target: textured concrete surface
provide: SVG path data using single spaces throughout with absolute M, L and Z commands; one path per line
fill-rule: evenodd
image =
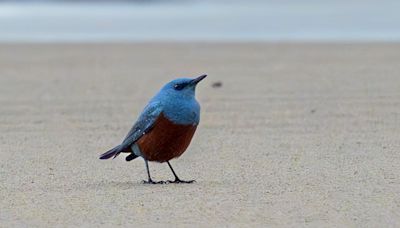
M 182 44 L 98 44 L 0 45 L 0 222 L 3 227 L 21 226 L 38 227 L 69 226 L 89 226 L 176 225 L 187 226 L 195 224 L 202 226 L 223 225 L 250 226 L 319 226 L 400 227 L 400 139 L 400 44 Z M 198 75 L 206 72 L 210 76 L 198 87 L 197 96 L 203 106 L 201 123 L 190 147 L 182 157 L 172 162 L 181 178 L 198 180 L 196 184 L 147 186 L 140 183 L 146 176 L 144 162 L 140 159 L 127 163 L 122 155 L 114 160 L 100 161 L 98 155 L 121 141 L 150 97 L 167 81 L 175 77 Z M 172 179 L 171 174 L 166 164 L 150 163 L 155 180 Z M 222 88 L 211 87 L 214 82 L 222 82 Z

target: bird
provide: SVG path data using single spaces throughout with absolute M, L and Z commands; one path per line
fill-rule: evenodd
M 139 157 L 144 159 L 147 172 L 148 180 L 142 182 L 145 184 L 186 183 L 192 183 L 196 180 L 181 180 L 177 175 L 170 163 L 170 160 L 179 157 L 185 152 L 189 145 L 200 121 L 200 105 L 196 99 L 195 95 L 196 87 L 200 81 L 208 76 L 204 74 L 195 78 L 181 78 L 175 79 L 165 84 L 160 90 L 149 102 L 141 113 L 131 129 L 120 145 L 118 145 L 104 153 L 100 155 L 100 159 L 105 159 L 114 158 L 123 153 L 130 153 L 124 160 L 131 161 Z M 174 175 L 175 180 L 161 181 L 155 181 L 151 178 L 148 161 L 162 163 L 166 162 Z

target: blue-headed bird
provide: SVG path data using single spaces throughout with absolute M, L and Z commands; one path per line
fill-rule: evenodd
M 195 180 L 186 181 L 179 178 L 170 164 L 170 160 L 178 157 L 183 154 L 188 147 L 199 123 L 200 119 L 200 106 L 195 97 L 196 85 L 208 75 L 202 75 L 194 79 L 186 78 L 182 78 L 176 79 L 164 85 L 161 89 L 150 101 L 146 106 L 133 126 L 121 144 L 106 152 L 100 156 L 100 159 L 105 159 L 114 158 L 121 153 L 131 153 L 126 157 L 126 161 L 130 161 L 141 156 L 144 160 L 148 176 L 148 180 L 143 182 L 148 184 L 167 183 L 193 183 Z M 171 181 L 153 181 L 150 175 L 148 161 L 153 161 L 162 163 L 166 161 L 174 176 L 175 180 Z

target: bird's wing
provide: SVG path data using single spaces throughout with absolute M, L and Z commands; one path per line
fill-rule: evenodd
M 122 148 L 127 148 L 129 147 L 147 133 L 151 130 L 155 122 L 155 121 L 161 113 L 162 112 L 162 108 L 159 102 L 150 102 L 145 108 L 142 113 L 139 117 L 137 121 L 127 135 L 121 144 Z

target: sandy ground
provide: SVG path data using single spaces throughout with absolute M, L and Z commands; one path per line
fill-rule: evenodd
M 0 227 L 24 226 L 35 227 L 72 226 L 158 225 L 243 226 L 276 226 L 399 227 L 400 221 L 400 44 L 187 44 L 30 45 L 0 45 L 0 156 Z M 206 72 L 210 76 L 198 87 L 197 96 L 202 105 L 202 120 L 191 146 L 182 157 L 171 162 L 182 179 L 196 179 L 197 183 L 190 185 L 166 185 L 152 186 L 140 184 L 147 176 L 142 158 L 127 164 L 123 155 L 114 160 L 100 161 L 98 155 L 120 142 L 147 101 L 163 84 L 174 77 L 198 75 Z M 171 174 L 166 164 L 150 163 L 151 169 L 155 180 L 172 179 Z M 223 82 L 222 88 L 212 88 L 212 82 Z

